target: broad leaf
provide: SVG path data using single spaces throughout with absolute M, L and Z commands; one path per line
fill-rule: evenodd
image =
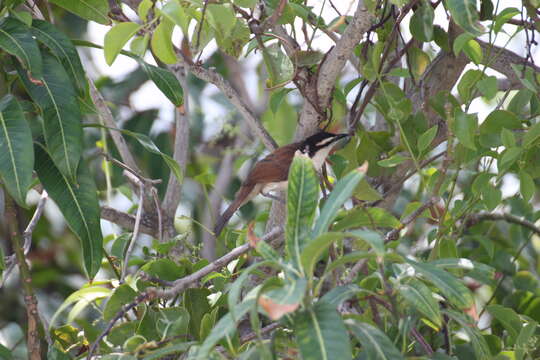
M 103 243 L 100 225 L 100 211 L 97 196 L 97 189 L 92 175 L 86 166 L 80 166 L 77 175 L 77 183 L 73 182 L 60 172 L 41 143 L 34 146 L 36 162 L 35 168 L 42 185 L 58 206 L 71 230 L 75 233 L 82 243 L 84 266 L 89 277 L 93 278 L 98 271 L 101 265 Z
M 176 54 L 174 50 L 171 37 L 172 37 L 172 32 L 174 28 L 174 23 L 166 18 L 164 18 L 156 28 L 152 36 L 151 43 L 151 47 L 155 54 L 160 60 L 166 64 L 172 64 L 176 63 L 177 59 Z
M 285 229 L 286 248 L 286 252 L 289 259 L 293 259 L 295 264 L 299 267 L 301 266 L 301 252 L 308 240 L 308 235 L 312 225 L 314 216 L 318 201 L 319 182 L 312 162 L 308 157 L 302 155 L 295 156 L 289 170 L 287 198 L 287 221 Z
M 503 128 L 513 130 L 522 128 L 521 122 L 517 116 L 510 112 L 505 110 L 495 110 L 489 114 L 479 128 L 480 132 L 479 142 L 485 147 L 494 147 L 502 145 L 500 134 Z
M 76 0 L 78 1 L 70 0 L 50 0 L 50 2 L 55 4 L 85 19 L 90 20 L 97 22 L 101 24 L 107 25 L 111 23 L 110 19 L 108 17 L 109 9 L 109 5 L 108 0 Z
M 320 236 L 322 233 L 326 231 L 336 217 L 338 211 L 351 196 L 357 185 L 364 177 L 364 172 L 359 169 L 355 169 L 338 181 L 338 182 L 330 194 L 322 209 L 313 229 L 311 236 L 313 238 Z
M 472 320 L 466 316 L 462 314 L 452 310 L 446 310 L 445 313 L 452 319 L 456 321 L 461 325 L 463 330 L 467 335 L 471 343 L 474 350 L 476 356 L 475 359 L 480 360 L 484 360 L 493 359 L 489 347 L 484 338 Z
M 411 33 L 414 37 L 416 39 L 423 42 L 428 42 L 433 39 L 434 17 L 434 12 L 432 7 L 430 3 L 423 2 L 417 9 L 414 13 L 410 21 L 409 28 Z
M 32 136 L 31 131 L 20 105 L 10 94 L 0 100 L 0 174 L 3 183 L 7 191 L 20 206 L 26 207 L 26 193 L 32 181 L 32 173 L 34 165 L 34 155 L 32 151 Z
M 237 21 L 235 14 L 232 8 L 229 4 L 208 4 L 206 13 L 209 24 L 214 29 L 217 34 L 224 37 L 231 36 L 231 33 L 234 28 Z
M 301 261 L 302 267 L 305 273 L 310 277 L 313 273 L 315 265 L 319 260 L 321 255 L 326 251 L 331 244 L 338 241 L 343 239 L 347 235 L 344 233 L 339 233 L 327 232 L 312 240 L 305 246 L 301 253 Z
M 480 36 L 483 32 L 483 28 L 479 23 L 479 17 L 478 12 L 476 8 L 476 0 L 446 0 L 446 5 L 452 16 L 452 19 L 463 29 L 468 32 L 472 35 L 476 36 Z
M 99 299 L 110 297 L 112 290 L 106 287 L 99 285 L 90 285 L 76 291 L 67 297 L 53 315 L 49 325 L 50 329 L 54 326 L 56 318 L 66 309 L 71 305 L 78 302 L 84 302 L 86 306 L 91 305 L 92 301 Z
M 357 294 L 367 291 L 354 284 L 349 284 L 347 285 L 339 286 L 334 288 L 328 292 L 321 298 L 321 302 L 324 302 L 332 305 L 335 307 L 339 306 L 342 302 L 351 298 Z
M 294 73 L 294 66 L 291 60 L 280 48 L 278 44 L 273 44 L 262 49 L 262 53 L 263 57 L 269 77 L 267 83 L 267 87 L 271 88 L 283 86 L 292 80 Z
M 345 212 L 343 216 L 338 220 L 332 228 L 335 231 L 342 231 L 347 229 L 363 227 L 370 227 L 375 228 L 382 227 L 397 228 L 401 224 L 397 218 L 383 208 L 369 208 L 357 207 Z
M 390 339 L 379 329 L 367 323 L 362 323 L 352 320 L 347 320 L 346 324 L 353 334 L 360 342 L 366 353 L 369 360 L 394 360 L 405 359 L 396 348 Z
M 131 22 L 123 22 L 118 24 L 117 24 L 109 30 L 105 36 L 104 41 L 104 53 L 107 65 L 112 65 L 112 64 L 124 46 L 139 30 L 142 26 L 138 24 Z
M 188 32 L 189 22 L 190 24 L 190 17 L 185 13 L 184 9 L 177 0 L 169 0 L 160 10 L 159 8 L 159 13 L 177 25 L 182 29 L 183 34 L 187 36 Z
M 32 98 L 39 106 L 42 111 L 44 123 L 43 128 L 48 151 L 59 170 L 72 181 L 76 178 L 77 169 L 82 153 L 82 138 L 81 115 L 75 93 L 68 75 L 57 59 L 46 51 L 42 51 L 44 67 L 43 85 L 37 85 L 30 81 L 19 67 L 19 74 Z
M 0 48 L 12 55 L 16 57 L 25 69 L 30 72 L 33 79 L 41 79 L 43 67 L 41 56 L 38 46 L 31 33 L 27 25 L 15 19 L 8 17 L 0 21 Z
M 509 335 L 511 344 L 515 343 L 520 332 L 522 327 L 522 322 L 519 316 L 513 309 L 496 304 L 492 304 L 487 306 L 487 311 L 504 326 Z
M 139 61 L 140 66 L 166 97 L 177 107 L 183 104 L 183 89 L 177 78 L 169 71 L 165 69 L 151 65 L 143 61 Z
M 302 359 L 308 360 L 352 359 L 351 347 L 348 334 L 342 319 L 335 306 L 331 304 L 320 301 L 313 306 L 306 309 L 306 310 L 297 314 L 294 318 L 294 331 Z
M 457 108 L 455 112 L 454 125 L 453 130 L 461 144 L 466 147 L 472 150 L 476 150 L 475 140 L 477 136 L 476 132 L 478 127 L 476 114 L 468 114 L 464 112 Z
M 68 37 L 54 26 L 46 21 L 34 19 L 32 23 L 31 31 L 33 36 L 35 36 L 37 40 L 49 48 L 49 49 L 60 61 L 73 82 L 80 96 L 85 96 L 88 92 L 88 83 L 76 48 Z

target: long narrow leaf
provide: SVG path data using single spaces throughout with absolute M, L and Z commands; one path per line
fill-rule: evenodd
M 33 39 L 28 27 L 24 23 L 10 17 L 3 19 L 0 23 L 0 47 L 7 52 L 16 57 L 25 69 L 29 71 L 34 79 L 41 79 L 43 67 L 42 61 L 38 46 L 35 40 Z
M 81 97 L 85 97 L 88 92 L 88 83 L 77 50 L 71 41 L 64 33 L 60 31 L 53 25 L 45 21 L 34 19 L 32 22 L 31 33 L 37 40 L 49 48 L 50 51 L 59 59 L 72 81 Z
M 0 175 L 7 191 L 20 206 L 26 207 L 25 199 L 28 188 L 32 180 L 32 173 L 34 165 L 34 155 L 32 151 L 32 136 L 30 128 L 24 116 L 22 109 L 17 101 L 9 95 L 0 100 Z
M 352 333 L 359 340 L 367 355 L 367 358 L 371 360 L 395 360 L 404 359 L 403 355 L 398 351 L 390 339 L 379 329 L 367 323 L 362 323 L 351 320 L 347 320 L 347 324 Z
M 59 171 L 44 147 L 40 144 L 35 144 L 35 168 L 41 183 L 58 206 L 65 218 L 68 225 L 80 240 L 82 245 L 84 266 L 89 277 L 93 278 L 98 271 L 101 264 L 103 243 L 100 225 L 100 211 L 97 196 L 97 190 L 93 177 L 85 166 L 80 166 L 77 175 L 77 183 L 74 183 Z
M 67 176 L 72 182 L 76 177 L 77 169 L 82 153 L 82 138 L 81 115 L 76 96 L 69 77 L 60 62 L 52 55 L 46 51 L 41 51 L 44 65 L 44 71 L 42 84 L 36 84 L 30 81 L 22 69 L 18 67 L 19 74 L 32 98 L 39 106 L 43 112 L 45 141 L 49 152 L 54 162 L 63 175 Z
M 312 238 L 320 236 L 323 232 L 327 230 L 330 225 L 335 218 L 339 209 L 351 196 L 357 185 L 364 178 L 364 172 L 359 169 L 355 169 L 344 177 L 338 182 L 329 196 L 321 211 L 321 213 L 312 232 Z
M 303 360 L 309 360 L 352 359 L 352 354 L 350 342 L 344 323 L 335 306 L 325 302 L 319 301 L 315 306 L 297 314 L 294 319 L 294 330 L 296 339 Z

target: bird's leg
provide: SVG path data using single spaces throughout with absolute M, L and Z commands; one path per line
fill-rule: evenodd
M 271 199 L 274 200 L 278 201 L 282 203 L 285 203 L 285 200 L 283 198 L 273 195 L 269 193 L 264 193 L 266 192 L 261 191 L 261 195 L 263 195 L 263 196 Z

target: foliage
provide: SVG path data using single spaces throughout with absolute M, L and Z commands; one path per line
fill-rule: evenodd
M 7 296 L 18 284 L 2 282 L 1 338 L 15 338 L 7 323 L 23 334 L 35 315 L 42 328 L 0 346 L 0 357 L 10 359 L 33 353 L 32 339 L 42 341 L 41 353 L 58 360 L 100 355 L 102 359 L 160 359 L 181 355 L 189 359 L 534 359 L 540 357 L 539 214 L 536 182 L 540 176 L 540 70 L 534 64 L 535 38 L 540 30 L 538 0 L 522 0 L 519 7 L 500 2 L 495 6 L 491 0 L 409 0 L 351 2 L 351 8 L 334 16 L 332 0 L 314 6 L 313 1 L 283 0 L 11 0 L 0 2 L 0 174 L 7 218 L 18 222 L 14 228 L 24 229 L 34 212 L 36 222 L 21 236 L 31 239 L 30 275 L 21 267 L 19 275 L 26 302 Z M 243 207 L 237 214 L 252 225 L 235 230 L 238 219 L 233 219 L 217 241 L 209 231 L 223 198 L 230 199 L 238 185 L 238 174 L 262 152 L 259 142 L 271 147 L 274 138 L 281 146 L 320 127 L 336 132 L 348 127 L 352 136 L 348 144 L 329 157 L 327 172 L 318 175 L 309 158 L 296 154 L 290 169 L 286 197 L 273 201 L 277 209 L 283 201 L 286 215 L 282 219 L 258 200 Z M 175 129 L 160 132 L 157 110 L 137 111 L 129 99 L 149 80 L 175 110 Z M 98 51 L 109 66 L 125 58 L 134 61 L 135 70 L 121 80 L 95 76 L 87 51 Z M 8 280 L 16 260 L 8 254 L 25 252 L 15 240 L 19 235 L 1 227 L 0 274 Z M 213 83 L 220 91 L 211 98 L 228 112 L 223 129 L 217 136 L 208 117 L 213 109 L 204 102 Z M 245 90 L 243 58 L 256 63 L 259 98 Z M 46 193 L 61 213 L 61 220 L 33 208 L 36 192 Z M 85 39 L 84 29 L 94 22 L 108 27 L 102 47 Z M 47 305 L 47 312 L 39 315 L 51 321 L 47 328 L 32 310 L 32 297 Z M 520 42 L 523 57 L 497 45 L 501 39 Z M 110 208 L 120 197 L 132 206 L 124 212 Z M 123 227 L 102 231 L 101 219 Z M 269 218 L 281 236 L 263 230 Z M 190 216 L 176 217 L 178 207 L 190 210 Z M 323 47 L 322 36 L 336 42 L 335 46 Z M 16 203 L 16 215 L 8 218 L 11 203 Z

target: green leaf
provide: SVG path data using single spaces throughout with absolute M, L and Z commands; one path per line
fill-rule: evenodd
M 114 61 L 126 43 L 140 30 L 142 26 L 136 23 L 132 22 L 123 22 L 117 24 L 109 30 L 105 36 L 104 41 L 104 53 L 106 62 L 109 66 L 113 64 Z
M 504 171 L 509 168 L 512 164 L 514 164 L 517 159 L 521 156 L 522 152 L 522 148 L 518 147 L 510 147 L 512 148 L 507 148 L 504 152 L 500 154 L 499 159 L 499 166 L 498 168 L 500 172 Z
M 85 74 L 86 73 L 82 66 L 77 50 L 69 38 L 64 33 L 60 31 L 53 25 L 45 21 L 34 19 L 32 23 L 31 31 L 33 36 L 35 36 L 37 40 L 49 48 L 50 51 L 59 59 L 72 81 L 80 96 L 83 97 L 88 93 L 88 83 Z
M 475 88 L 476 83 L 481 80 L 484 76 L 483 72 L 479 70 L 468 70 L 462 77 L 457 86 L 458 92 L 459 93 L 461 102 L 465 104 L 472 100 L 473 92 Z
M 138 133 L 127 130 L 119 130 L 123 133 L 127 135 L 135 138 L 146 150 L 157 155 L 161 156 L 161 157 L 174 175 L 177 179 L 179 183 L 182 183 L 183 177 L 182 171 L 178 163 L 170 156 L 162 152 L 161 151 L 148 136 Z
M 494 76 L 487 76 L 477 82 L 476 86 L 482 94 L 487 100 L 489 100 L 493 99 L 496 95 L 498 91 L 498 85 L 497 78 Z
M 273 44 L 262 49 L 263 58 L 268 72 L 269 78 L 267 82 L 267 87 L 272 88 L 284 85 L 291 81 L 294 75 L 294 65 L 288 56 L 282 52 L 278 44 Z
M 526 202 L 530 201 L 535 192 L 536 188 L 533 178 L 526 172 L 524 171 L 520 171 L 519 175 L 520 185 L 520 192 L 523 198 Z
M 424 263 L 418 263 L 406 258 L 406 262 L 410 264 L 413 268 L 421 274 L 428 280 L 436 286 L 448 300 L 452 304 L 460 309 L 466 309 L 471 307 L 473 303 L 473 298 L 468 288 L 452 275 L 451 274 L 432 265 Z
M 109 9 L 109 5 L 108 0 L 80 0 L 76 1 L 70 0 L 50 0 L 50 2 L 55 4 L 85 19 L 90 20 L 97 22 L 101 24 L 107 25 L 111 23 L 110 19 L 108 17 Z
M 327 232 L 310 241 L 304 248 L 301 253 L 301 263 L 305 273 L 309 276 L 313 275 L 314 268 L 316 264 L 319 260 L 321 256 L 328 248 L 332 243 L 342 240 L 346 235 L 345 233 L 339 233 Z
M 113 294 L 109 299 L 107 303 L 103 312 L 103 319 L 106 321 L 110 321 L 121 309 L 125 305 L 130 303 L 134 300 L 138 293 L 127 284 L 122 284 L 114 290 Z
M 100 225 L 100 211 L 97 196 L 97 191 L 93 175 L 89 173 L 88 167 L 80 165 L 77 175 L 77 184 L 73 182 L 60 172 L 45 149 L 42 144 L 35 144 L 35 169 L 43 186 L 58 206 L 71 230 L 75 233 L 82 243 L 84 266 L 89 277 L 93 278 L 98 271 L 101 265 L 103 243 Z
M 316 222 L 310 237 L 315 238 L 319 236 L 329 228 L 336 216 L 338 211 L 342 206 L 351 196 L 357 185 L 364 177 L 364 172 L 359 169 L 355 169 L 338 181 L 325 203 Z
M 489 114 L 479 128 L 480 132 L 479 140 L 481 145 L 485 147 L 496 147 L 502 145 L 500 137 L 500 131 L 504 128 L 512 130 L 517 129 L 521 129 L 521 122 L 515 114 L 505 110 L 495 110 Z
M 237 21 L 230 35 L 224 36 L 220 33 L 216 33 L 215 36 L 216 41 L 220 49 L 229 55 L 236 58 L 240 56 L 245 45 L 249 42 L 251 33 L 248 26 L 242 21 Z
M 526 325 L 522 327 L 516 342 L 515 347 L 515 360 L 522 360 L 526 352 L 532 355 L 532 353 L 536 347 L 533 344 L 538 340 L 534 336 L 539 323 L 535 321 L 530 320 Z
M 270 108 L 274 114 L 276 114 L 283 100 L 289 92 L 290 92 L 295 89 L 283 88 L 273 92 L 270 98 L 269 102 Z
M 432 7 L 430 3 L 422 2 L 422 5 L 417 8 L 412 17 L 410 21 L 409 27 L 410 31 L 414 38 L 420 41 L 424 42 L 428 42 L 433 39 L 434 17 L 434 12 Z
M 32 182 L 32 173 L 34 166 L 34 155 L 32 150 L 32 135 L 29 125 L 26 120 L 22 109 L 18 102 L 11 95 L 7 95 L 0 100 L 0 176 L 5 188 L 14 200 L 22 207 L 26 207 L 26 194 L 29 187 Z
M 143 360 L 152 360 L 168 358 L 169 357 L 165 355 L 171 355 L 177 353 L 183 353 L 189 350 L 195 343 L 193 342 L 188 342 L 184 343 L 181 343 L 168 345 L 154 351 L 149 351 L 144 353 L 145 355 Z
M 482 191 L 482 198 L 484 203 L 489 211 L 491 211 L 501 204 L 502 194 L 500 189 L 490 184 L 488 184 Z
M 349 359 L 353 358 L 348 334 L 342 319 L 334 305 L 320 301 L 312 307 L 307 308 L 306 310 L 298 313 L 294 318 L 294 331 L 297 343 L 299 347 L 301 358 L 305 360 L 310 360 Z
M 486 341 L 480 332 L 476 327 L 473 320 L 466 316 L 462 314 L 452 310 L 446 310 L 445 313 L 451 318 L 456 321 L 461 325 L 463 330 L 467 335 L 470 340 L 476 356 L 475 359 L 480 360 L 486 360 L 493 359 Z
M 382 167 L 388 167 L 386 168 L 394 167 L 404 162 L 405 161 L 411 159 L 408 157 L 403 156 L 400 154 L 396 154 L 394 155 L 393 155 L 389 158 L 378 161 L 377 164 Z
M 330 304 L 337 308 L 339 306 L 343 303 L 343 301 L 347 300 L 359 293 L 365 292 L 367 291 L 354 284 L 346 285 L 335 287 L 323 296 L 320 301 L 326 303 Z
M 190 21 L 190 17 L 186 13 L 183 8 L 177 0 L 170 0 L 159 10 L 158 10 L 160 14 L 166 17 L 177 25 L 182 29 L 183 34 L 187 36 L 188 32 L 188 29 Z
M 536 142 L 540 137 L 540 122 L 537 122 L 537 123 L 530 127 L 525 133 L 523 139 L 523 146 L 527 148 L 528 148 L 535 144 Z
M 234 3 L 238 6 L 246 8 L 251 8 L 256 4 L 257 0 L 234 0 Z
M 399 352 L 390 339 L 379 329 L 367 323 L 361 323 L 350 319 L 346 321 L 347 326 L 351 331 L 355 337 L 359 340 L 367 355 L 367 359 L 372 360 L 395 360 L 404 359 L 403 355 Z
M 335 231 L 342 231 L 347 229 L 363 227 L 371 227 L 375 228 L 382 227 L 397 228 L 400 224 L 399 220 L 383 208 L 372 208 L 356 207 L 347 211 L 344 216 L 339 219 L 332 228 Z
M 31 73 L 33 79 L 41 79 L 43 67 L 41 56 L 38 46 L 31 33 L 27 25 L 17 20 L 8 17 L 0 21 L 0 48 L 12 55 L 16 57 L 23 67 Z
M 289 170 L 287 197 L 287 221 L 285 229 L 286 248 L 286 252 L 289 259 L 293 259 L 295 264 L 300 268 L 301 264 L 300 256 L 302 249 L 306 245 L 308 240 L 307 235 L 311 228 L 318 201 L 319 182 L 312 161 L 306 156 L 295 156 Z
M 142 0 L 139 4 L 137 8 L 137 12 L 141 20 L 146 23 L 148 21 L 147 17 L 150 10 L 154 5 L 152 1 L 153 0 Z
M 156 28 L 153 33 L 151 41 L 151 45 L 152 49 L 159 60 L 166 64 L 172 64 L 176 63 L 177 59 L 176 54 L 174 50 L 171 37 L 174 27 L 174 23 L 166 18 L 164 18 Z
M 421 153 L 426 150 L 428 149 L 436 135 L 438 130 L 438 126 L 435 125 L 422 134 L 418 139 L 417 143 L 418 151 Z
M 476 9 L 476 0 L 446 0 L 446 5 L 451 14 L 453 21 L 457 23 L 461 28 L 468 32 L 472 35 L 476 36 L 480 36 L 484 31 L 483 27 L 479 23 L 479 18 L 478 13 Z
M 440 329 L 442 325 L 442 319 L 439 308 L 439 304 L 435 299 L 431 290 L 423 283 L 417 280 L 413 280 L 407 284 L 404 284 L 399 287 L 399 294 L 405 298 L 406 302 L 408 302 L 410 306 L 414 308 L 429 319 L 434 324 Z
M 467 148 L 472 150 L 476 150 L 475 139 L 477 136 L 476 132 L 478 127 L 477 118 L 476 114 L 470 114 L 464 113 L 460 108 L 456 108 L 454 115 L 454 126 L 453 130 L 461 144 Z
M 64 301 L 58 308 L 50 321 L 49 325 L 49 329 L 52 329 L 55 323 L 56 318 L 66 309 L 71 305 L 75 303 L 80 302 L 86 306 L 90 305 L 94 300 L 106 298 L 110 296 L 112 292 L 112 290 L 103 286 L 97 285 L 89 285 L 91 286 L 86 286 L 76 291 L 67 297 Z
M 149 77 L 156 85 L 165 96 L 177 107 L 183 105 L 183 89 L 180 83 L 176 77 L 169 71 L 165 69 L 151 65 L 143 61 L 138 62 Z
M 234 12 L 230 4 L 208 4 L 206 14 L 208 21 L 210 25 L 215 31 L 217 33 L 224 37 L 229 36 L 234 28 L 237 20 Z
M 502 26 L 515 16 L 521 14 L 521 12 L 519 9 L 512 7 L 511 7 L 503 9 L 499 14 L 496 15 L 495 21 L 493 27 L 494 32 L 497 33 L 501 30 Z
M 369 244 L 375 252 L 379 257 L 383 257 L 385 253 L 384 241 L 381 235 L 376 232 L 369 230 L 352 230 L 347 233 L 350 234 Z
M 516 147 L 517 143 L 514 135 L 513 132 L 505 128 L 504 127 L 501 131 L 501 139 L 503 146 L 507 148 Z
M 516 341 L 520 331 L 522 327 L 522 323 L 518 314 L 512 309 L 501 305 L 493 304 L 486 307 L 487 311 L 496 319 L 501 323 L 508 332 L 512 344 Z
M 42 85 L 36 85 L 27 77 L 19 66 L 17 70 L 29 94 L 39 106 L 43 114 L 43 128 L 47 149 L 55 164 L 61 172 L 72 181 L 76 178 L 77 170 L 82 155 L 82 138 L 81 115 L 76 95 L 68 75 L 63 67 L 56 58 L 45 51 L 42 51 L 44 70 Z
M 209 359 L 210 350 L 224 337 L 229 337 L 237 328 L 236 323 L 230 313 L 228 313 L 220 319 L 201 345 L 196 354 L 195 360 L 204 360 Z M 249 299 L 235 306 L 234 313 L 236 314 L 236 318 L 238 319 L 245 315 L 254 305 L 255 301 L 254 299 Z
M 163 280 L 168 281 L 173 281 L 178 279 L 186 275 L 186 272 L 184 267 L 176 262 L 168 258 L 161 258 L 152 260 L 143 265 L 140 270 L 150 275 Z M 122 257 L 124 257 L 126 253 L 122 253 Z
M 493 284 L 496 276 L 495 269 L 492 267 L 482 263 L 475 262 L 465 258 L 444 258 L 431 261 L 430 264 L 442 269 L 459 269 L 467 271 L 467 276 L 478 280 L 483 283 L 489 284 Z
M 12 360 L 13 358 L 13 356 L 11 350 L 10 350 L 1 344 L 0 345 L 0 358 L 7 360 Z

